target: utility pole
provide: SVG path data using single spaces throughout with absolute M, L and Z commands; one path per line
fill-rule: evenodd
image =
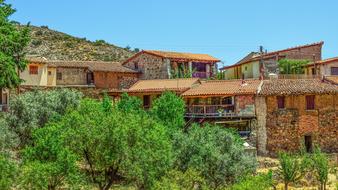
M 260 76 L 260 80 L 263 80 L 264 78 L 264 71 L 263 66 L 264 68 L 263 63 L 263 46 L 260 46 L 259 49 L 260 58 L 259 63 Z

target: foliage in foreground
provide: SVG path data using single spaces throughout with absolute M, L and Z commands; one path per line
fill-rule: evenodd
M 19 28 L 8 18 L 16 11 L 10 5 L 5 3 L 4 0 L 0 0 L 0 62 L 0 88 L 12 88 L 18 86 L 22 81 L 18 75 L 17 70 L 21 71 L 25 69 L 27 63 L 25 60 L 25 53 L 24 49 L 28 44 L 30 40 L 30 32 L 28 27 L 23 27 Z
M 210 187 L 214 189 L 222 188 L 237 181 L 242 177 L 250 174 L 254 172 L 256 168 L 256 160 L 244 152 L 243 142 L 239 136 L 232 130 L 225 129 L 218 126 L 208 125 L 202 128 L 198 126 L 192 126 L 187 132 L 176 135 L 174 148 L 177 150 L 176 161 L 175 165 L 182 171 L 185 171 L 189 168 L 193 168 L 200 172 Z
M 153 117 L 158 119 L 158 121 L 162 123 L 169 129 L 173 129 L 177 130 L 177 129 L 181 130 L 184 124 L 185 104 L 182 98 L 177 96 L 175 93 L 168 91 L 162 94 L 159 98 L 155 99 L 152 106 L 151 113 Z
M 188 170 L 184 172 L 177 170 L 172 170 L 167 173 L 166 176 L 162 177 L 161 180 L 156 182 L 152 188 L 154 190 L 205 190 L 209 189 L 207 186 L 206 182 L 199 172 L 196 171 L 190 168 Z
M 268 172 L 270 173 L 265 174 L 261 174 L 254 176 L 248 176 L 242 180 L 238 183 L 232 186 L 229 190 L 267 190 L 274 186 L 273 181 L 273 176 L 271 171 Z
M 0 189 L 10 189 L 13 185 L 15 181 L 16 174 L 17 168 L 16 164 L 12 161 L 8 155 L 0 152 Z
M 164 127 L 144 114 L 129 114 L 115 109 L 110 113 L 106 113 L 99 102 L 93 100 L 85 99 L 81 104 L 78 110 L 66 114 L 61 122 L 54 124 L 66 129 L 65 135 L 65 140 L 70 149 L 76 153 L 84 167 L 82 168 L 94 184 L 95 184 L 101 189 L 108 189 L 115 183 L 122 180 L 133 181 L 139 187 L 150 187 L 154 181 L 166 171 L 170 167 L 171 159 L 171 145 Z
M 310 61 L 306 60 L 297 60 L 287 59 L 283 59 L 279 61 L 278 60 L 278 65 L 281 74 L 304 74 L 305 70 L 304 71 L 304 66 Z
M 11 129 L 19 138 L 21 147 L 31 143 L 32 138 L 31 136 L 34 129 L 43 127 L 46 123 L 61 116 L 65 114 L 67 109 L 74 109 L 79 105 L 82 95 L 80 92 L 72 90 L 66 89 L 58 89 L 60 90 L 44 91 L 34 91 L 25 93 L 15 97 L 11 101 L 11 108 L 9 113 L 5 119 L 6 119 L 7 124 Z

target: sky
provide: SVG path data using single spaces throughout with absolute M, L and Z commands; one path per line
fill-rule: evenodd
M 338 56 L 338 1 L 334 0 L 224 0 L 6 0 L 18 11 L 10 18 L 24 24 L 29 22 L 33 25 L 38 26 L 44 25 L 52 29 L 70 34 L 77 37 L 84 37 L 90 40 L 102 39 L 108 42 L 119 46 L 151 50 L 162 50 L 209 54 L 220 59 L 223 65 L 232 65 L 250 52 L 258 50 L 261 44 L 267 52 L 320 41 L 324 41 L 323 52 L 323 58 Z

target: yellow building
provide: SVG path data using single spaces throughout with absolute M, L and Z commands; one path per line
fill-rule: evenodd
M 314 63 L 313 62 L 307 65 L 306 68 L 306 74 L 309 75 L 313 75 L 316 73 L 316 75 L 323 76 L 338 76 L 338 57 L 334 57 L 334 58 L 325 59 Z M 317 71 L 315 72 L 315 66 Z
M 313 60 L 317 61 L 321 60 L 321 52 L 322 46 L 324 42 L 316 42 L 318 43 L 309 44 L 301 46 L 298 46 L 277 51 L 263 53 L 253 52 L 250 53 L 242 59 L 233 65 L 227 66 L 219 69 L 224 73 L 224 79 L 239 79 L 243 77 L 245 78 L 250 78 L 257 79 L 261 77 L 268 77 L 270 73 L 278 74 L 278 61 L 282 59 L 291 59 L 306 60 L 313 61 Z

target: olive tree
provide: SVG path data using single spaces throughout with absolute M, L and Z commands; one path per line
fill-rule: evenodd
M 218 189 L 233 183 L 240 179 L 243 176 L 250 174 L 255 171 L 256 165 L 256 159 L 246 154 L 244 150 L 243 142 L 236 132 L 231 130 L 212 125 L 208 125 L 202 128 L 198 126 L 194 125 L 185 133 L 177 133 L 174 138 L 174 147 L 177 152 L 175 164 L 181 171 L 185 171 L 189 168 L 195 168 L 205 178 L 209 186 L 214 189 Z
M 86 99 L 81 102 L 78 109 L 66 114 L 58 124 L 67 130 L 64 135 L 68 147 L 80 157 L 80 162 L 83 166 L 82 170 L 99 189 L 105 190 L 110 189 L 113 184 L 122 180 L 134 182 L 140 188 L 150 187 L 153 182 L 159 177 L 163 175 L 170 166 L 172 158 L 172 150 L 170 141 L 163 126 L 147 116 L 146 114 L 139 114 L 135 112 L 130 113 L 121 111 L 115 107 L 110 113 L 105 110 L 101 103 L 94 100 Z

